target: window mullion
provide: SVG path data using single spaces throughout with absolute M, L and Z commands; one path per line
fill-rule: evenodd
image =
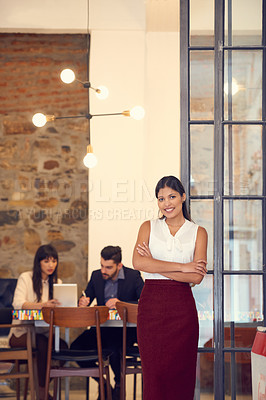
M 190 151 L 189 128 L 188 124 L 189 116 L 189 92 L 190 94 L 189 85 L 189 49 L 188 51 L 189 43 L 189 1 L 185 0 L 180 0 L 180 64 L 181 62 L 180 71 L 180 140 L 181 144 L 180 148 L 181 152 L 180 156 L 181 164 L 181 180 L 183 184 L 189 200 L 190 188 Z
M 223 266 L 223 247 L 221 244 L 224 242 L 223 237 L 223 183 L 224 179 L 223 174 L 223 127 L 222 123 L 223 117 L 223 43 L 224 21 L 224 0 L 215 0 L 215 70 L 214 117 L 214 158 L 215 162 L 214 167 L 214 180 L 215 184 L 214 191 L 214 279 L 214 332 L 215 354 L 215 368 L 214 372 L 215 380 L 215 398 L 224 399 L 224 362 L 223 349 L 224 337 L 223 326 L 224 316 L 223 285 L 223 278 L 222 274 Z M 222 380 L 221 377 L 221 370 L 222 372 Z
M 263 193 L 264 199 L 262 203 L 262 221 L 263 243 L 263 273 L 263 310 L 264 326 L 266 326 L 266 272 L 266 210 L 266 125 L 263 123 L 262 130 L 262 152 L 263 168 L 262 172 L 263 176 Z M 262 39 L 263 51 L 262 82 L 262 121 L 265 122 L 266 120 L 266 91 L 265 87 L 266 83 L 266 0 L 263 0 L 262 7 Z

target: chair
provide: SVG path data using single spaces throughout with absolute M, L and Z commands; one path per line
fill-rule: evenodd
M 17 282 L 17 279 L 9 278 L 0 278 L 0 309 L 8 309 L 12 308 L 13 297 Z M 1 329 L 0 336 L 0 338 L 3 337 L 7 336 L 9 332 L 9 329 Z M 1 319 L 0 321 L 2 321 L 2 317 Z
M 19 380 L 23 378 L 29 379 L 30 385 L 30 390 L 31 400 L 35 400 L 35 389 L 37 398 L 39 398 L 38 393 L 38 381 L 37 370 L 36 357 L 33 357 L 32 346 L 32 338 L 34 326 L 30 324 L 26 323 L 21 323 L 19 327 L 23 326 L 27 331 L 27 342 L 26 347 L 18 348 L 0 347 L 0 361 L 5 363 L 10 362 L 15 363 L 15 368 L 0 374 L 0 379 L 15 379 Z M 12 309 L 1 308 L 0 311 L 0 329 L 17 329 L 18 325 L 11 324 L 12 316 Z M 22 361 L 27 364 L 27 371 L 20 371 L 19 365 Z M 19 392 L 17 389 L 17 397 L 19 400 Z M 7 321 L 10 323 L 2 323 Z M 36 383 L 36 387 L 35 387 L 34 382 Z
M 13 297 L 17 282 L 17 279 L 13 278 L 0 278 L 0 308 L 9 307 L 13 306 L 12 305 Z
M 45 392 L 45 400 L 48 400 L 48 395 L 50 378 L 55 378 L 54 383 L 54 399 L 57 389 L 58 379 L 62 377 L 80 376 L 89 377 L 98 377 L 100 386 L 100 399 L 105 400 L 104 379 L 105 374 L 107 387 L 107 399 L 111 400 L 111 391 L 109 369 L 109 358 L 111 352 L 102 350 L 100 325 L 108 319 L 109 311 L 108 307 L 103 306 L 81 308 L 75 307 L 57 307 L 53 308 L 45 307 L 42 308 L 43 317 L 44 321 L 50 325 L 49 330 L 49 334 L 47 358 L 47 366 Z M 71 350 L 71 349 L 55 351 L 52 350 L 53 340 L 53 325 L 66 328 L 76 328 L 87 327 L 96 325 L 97 341 L 97 350 Z M 51 360 L 56 360 L 61 362 L 84 362 L 88 361 L 97 362 L 97 367 L 88 367 L 57 366 L 55 367 L 51 365 Z
M 13 297 L 17 282 L 17 279 L 13 278 L 0 278 L 0 312 L 1 314 L 0 323 L 11 324 L 12 320 L 12 314 L 11 316 Z M 10 330 L 9 328 L 3 329 L 1 327 L 0 334 L 0 339 L 2 343 L 7 339 L 8 334 Z M 17 400 L 21 399 L 20 398 L 20 379 L 17 379 L 16 388 L 16 394 Z M 28 362 L 24 360 L 17 361 L 16 359 L 15 364 L 16 369 L 19 371 L 21 363 L 22 365 Z M 28 388 L 28 377 L 25 381 L 24 394 L 24 400 L 26 400 L 27 396 Z M 36 354 L 33 352 L 33 356 Z
M 136 399 L 136 374 L 142 374 L 142 371 L 140 357 L 138 346 L 128 347 L 127 344 L 127 324 L 130 323 L 137 324 L 138 305 L 136 304 L 123 302 L 119 301 L 116 305 L 117 310 L 120 316 L 123 321 L 123 340 L 121 362 L 121 377 L 120 386 L 121 400 L 126 400 L 126 375 L 134 374 L 134 388 L 133 395 L 134 400 Z

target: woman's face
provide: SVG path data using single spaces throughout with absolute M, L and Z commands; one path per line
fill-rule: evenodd
M 47 279 L 49 275 L 52 275 L 55 270 L 57 265 L 57 261 L 55 258 L 51 257 L 50 257 L 40 261 L 41 272 L 42 274 L 42 279 L 45 280 Z
M 163 215 L 167 218 L 174 218 L 179 216 L 183 216 L 182 207 L 182 203 L 185 201 L 186 197 L 185 193 L 181 196 L 178 192 L 166 186 L 158 191 L 158 206 Z

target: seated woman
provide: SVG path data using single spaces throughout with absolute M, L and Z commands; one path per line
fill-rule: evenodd
M 38 249 L 35 255 L 33 267 L 33 271 L 28 271 L 21 274 L 18 279 L 14 295 L 13 304 L 14 309 L 42 309 L 42 307 L 54 307 L 61 304 L 55 299 L 53 299 L 53 283 L 62 282 L 57 278 L 58 256 L 56 249 L 51 245 L 41 245 Z M 46 372 L 46 362 L 48 343 L 49 328 L 38 328 L 36 330 L 37 366 L 38 372 L 40 400 L 44 399 L 44 392 Z M 22 347 L 26 345 L 26 336 L 25 329 L 22 327 L 11 332 L 9 341 L 10 347 Z M 60 338 L 60 348 L 67 348 L 67 344 Z M 13 320 L 13 323 L 19 324 L 20 320 Z

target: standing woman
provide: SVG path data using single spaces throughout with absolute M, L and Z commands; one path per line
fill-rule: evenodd
M 53 283 L 57 283 L 58 255 L 56 249 L 51 245 L 43 245 L 38 248 L 34 260 L 33 270 L 22 273 L 18 279 L 14 295 L 13 304 L 14 309 L 42 309 L 42 307 L 54 307 L 61 304 L 55 299 L 53 299 Z M 49 328 L 36 328 L 37 363 L 39 384 L 39 390 L 40 400 L 44 399 L 44 393 L 46 370 L 46 363 L 48 344 L 48 340 Z M 13 330 L 13 334 L 10 336 L 9 343 L 11 347 L 26 347 L 26 332 L 24 327 Z M 61 339 L 61 347 L 67 348 L 66 343 Z M 13 323 L 21 323 L 17 320 L 13 320 Z
M 199 330 L 197 312 L 190 284 L 199 284 L 207 272 L 207 234 L 205 229 L 192 222 L 185 203 L 186 195 L 182 184 L 175 176 L 165 176 L 157 184 L 155 192 L 161 217 L 157 219 L 144 222 L 140 227 L 133 255 L 133 268 L 144 272 L 145 283 L 139 302 L 137 331 L 143 374 L 143 400 L 193 400 L 195 384 L 197 352 Z

